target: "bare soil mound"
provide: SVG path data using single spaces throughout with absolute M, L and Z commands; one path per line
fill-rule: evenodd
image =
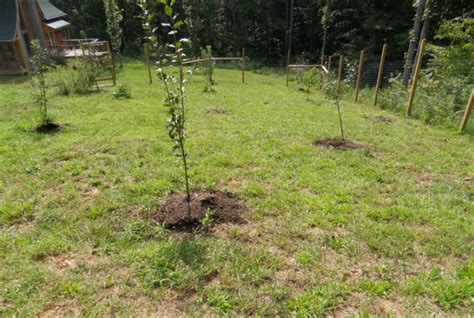
M 185 193 L 175 193 L 171 194 L 161 207 L 157 210 L 157 214 L 154 219 L 159 222 L 164 224 L 168 228 L 179 230 L 190 230 L 202 228 L 202 221 L 208 211 L 212 214 L 212 224 L 225 223 L 243 223 L 244 220 L 241 218 L 241 214 L 246 208 L 244 203 L 233 194 L 220 191 L 208 190 L 199 190 L 191 194 L 191 202 L 188 204 Z

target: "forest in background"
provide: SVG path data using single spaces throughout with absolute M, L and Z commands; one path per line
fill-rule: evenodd
M 293 21 L 292 54 L 295 60 L 302 57 L 310 61 L 319 61 L 324 35 L 324 23 L 327 27 L 326 55 L 342 53 L 346 56 L 356 58 L 362 48 L 367 51 L 369 59 L 378 55 L 384 42 L 391 44 L 387 59 L 402 60 L 407 52 L 416 9 L 416 1 L 410 0 L 294 0 Z M 199 54 L 201 48 L 211 45 L 216 55 L 234 55 L 245 46 L 248 58 L 265 65 L 285 65 L 291 0 L 183 0 L 176 3 L 179 12 L 186 20 L 185 33 L 193 39 L 195 54 Z M 85 36 L 108 39 L 105 13 L 103 9 L 103 0 L 52 0 L 54 4 L 69 14 L 71 37 Z M 459 17 L 472 17 L 474 10 L 474 3 L 470 0 L 427 0 L 432 2 L 425 12 L 424 21 L 429 20 L 427 39 L 432 40 L 435 33 L 443 21 Z M 118 0 L 117 2 L 123 13 L 123 41 L 122 52 L 126 55 L 140 55 L 143 41 L 143 31 L 140 18 L 141 12 L 136 0 Z

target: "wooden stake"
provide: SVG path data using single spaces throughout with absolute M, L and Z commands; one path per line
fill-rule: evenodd
M 242 68 L 242 82 L 244 85 L 245 81 L 245 48 L 242 48 L 242 52 L 241 57 L 242 55 L 242 62 L 241 60 L 242 66 L 241 66 Z
M 383 72 L 385 60 L 388 48 L 388 44 L 384 44 L 381 57 L 380 63 L 379 67 L 377 80 L 375 93 L 374 100 L 374 106 L 376 106 L 378 101 L 378 93 L 379 93 L 383 77 Z
M 152 84 L 153 82 L 152 76 L 151 69 L 149 61 L 149 48 L 148 43 L 146 43 L 144 44 L 145 62 L 147 67 L 149 80 L 149 84 Z
M 344 59 L 343 55 L 340 55 L 339 62 L 338 76 L 337 89 L 337 94 L 339 94 L 341 84 L 343 77 L 343 73 Z
M 111 62 L 112 72 L 112 78 L 113 84 L 115 87 L 116 83 L 116 75 L 115 64 L 113 52 L 111 50 L 109 42 L 106 42 L 108 53 L 109 51 L 109 57 Z M 90 52 L 90 47 L 89 50 Z
M 464 130 L 467 126 L 472 110 L 474 103 L 474 88 L 472 88 L 470 97 L 468 101 L 464 115 L 462 121 L 460 128 L 460 132 L 464 131 Z
M 213 61 L 212 57 L 212 53 L 210 53 L 209 56 L 208 60 L 209 66 L 209 79 L 208 77 L 210 87 L 212 88 L 213 83 L 212 72 L 212 68 L 213 64 L 212 66 Z
M 426 46 L 426 39 L 423 39 L 420 44 L 420 46 L 418 52 L 419 52 L 416 67 L 415 72 L 413 76 L 412 84 L 412 88 L 410 94 L 408 105 L 406 113 L 406 116 L 411 116 L 414 99 L 416 95 L 417 84 L 419 75 L 420 73 Z
M 365 50 L 362 50 L 360 54 L 360 58 L 359 63 L 357 80 L 356 84 L 355 101 L 356 103 L 358 100 L 362 76 L 363 66 L 365 58 Z

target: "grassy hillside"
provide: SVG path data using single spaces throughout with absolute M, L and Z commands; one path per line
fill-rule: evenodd
M 159 84 L 148 85 L 145 68 L 138 62 L 128 62 L 118 76 L 119 82 L 131 85 L 132 99 L 114 100 L 111 90 L 84 96 L 62 97 L 50 95 L 51 111 L 56 121 L 66 128 L 53 135 L 33 133 L 37 113 L 29 99 L 29 84 L 13 78 L 0 82 L 0 316 L 131 315 L 198 316 L 214 314 L 288 316 L 370 314 L 428 315 L 432 313 L 463 316 L 474 310 L 474 147 L 473 136 L 431 127 L 361 104 L 343 103 L 348 138 L 367 146 L 360 150 L 340 151 L 314 147 L 313 140 L 339 136 L 336 108 L 316 92 L 308 99 L 293 82 L 288 89 L 282 76 L 247 73 L 245 85 L 241 84 L 240 71 L 216 69 L 217 93 L 202 93 L 204 78 L 195 74 L 189 87 L 189 156 L 192 186 L 226 190 L 236 194 L 247 203 L 246 225 L 217 225 L 210 234 L 191 234 L 171 232 L 150 220 L 159 206 L 173 190 L 183 190 L 180 162 L 172 153 L 165 127 L 167 117 Z

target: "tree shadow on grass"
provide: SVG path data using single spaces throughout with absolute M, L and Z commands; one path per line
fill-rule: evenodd
M 205 255 L 206 255 L 207 246 L 203 243 L 195 239 L 194 236 L 188 236 L 177 242 L 165 242 L 155 253 L 144 260 L 141 272 L 144 285 L 149 288 L 153 288 L 166 287 L 185 291 L 194 290 L 201 283 L 207 280 L 206 278 L 213 273 L 212 267 L 207 264 Z

